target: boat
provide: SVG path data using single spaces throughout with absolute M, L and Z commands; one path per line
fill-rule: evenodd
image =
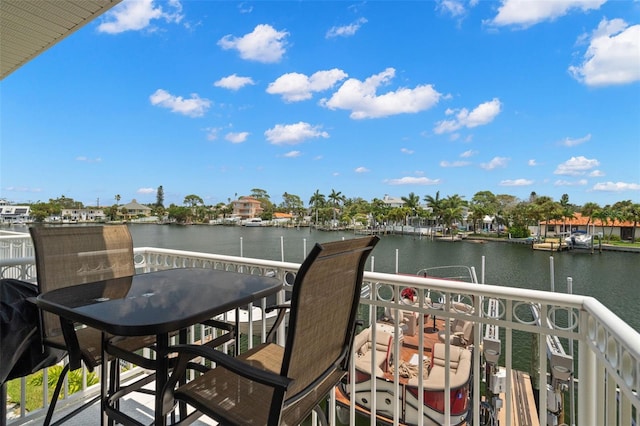
M 355 403 L 356 413 L 370 417 L 374 400 L 377 424 L 394 424 L 394 406 L 397 398 L 400 425 L 420 425 L 420 412 L 422 411 L 422 424 L 430 426 L 445 425 L 445 381 L 448 374 L 450 397 L 450 425 L 470 424 L 472 412 L 471 388 L 473 351 L 473 322 L 457 318 L 451 321 L 448 343 L 444 331 L 445 321 L 435 317 L 421 321 L 425 328 L 421 331 L 419 314 L 410 310 L 387 308 L 374 324 L 360 331 L 354 339 L 354 354 L 355 376 L 348 375 L 336 388 L 337 415 L 341 422 L 348 423 L 349 406 L 352 399 Z M 417 276 L 454 279 L 462 281 L 477 282 L 473 268 L 454 266 L 422 269 Z M 448 304 L 453 312 L 469 314 L 473 313 L 473 306 L 459 299 Z M 401 304 L 411 305 L 417 303 L 415 289 L 405 288 L 400 292 Z M 427 291 L 424 302 L 437 310 L 445 306 L 442 299 Z M 448 372 L 445 365 L 445 352 L 450 351 L 450 362 Z M 420 375 L 422 375 L 423 394 L 422 405 L 420 408 Z M 394 380 L 397 369 L 399 387 L 395 387 Z M 395 354 L 396 329 L 399 353 Z M 420 333 L 424 336 L 420 344 Z
M 575 231 L 565 238 L 565 242 L 569 248 L 580 249 L 591 249 L 593 245 L 593 240 L 592 235 L 587 233 L 583 231 Z
M 243 226 L 248 227 L 258 227 L 265 226 L 261 218 L 253 218 L 246 220 L 243 224 Z

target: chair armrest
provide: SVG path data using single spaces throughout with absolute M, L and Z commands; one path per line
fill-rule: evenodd
M 177 382 L 184 374 L 187 367 L 191 364 L 190 361 L 197 357 L 202 357 L 217 364 L 238 375 L 270 387 L 286 390 L 292 381 L 291 379 L 272 372 L 255 367 L 241 360 L 209 347 L 200 345 L 177 345 L 169 348 L 169 353 L 178 353 L 178 358 L 177 363 L 172 374 L 168 380 L 163 391 L 163 411 L 167 412 L 173 408 L 173 399 L 172 392 Z
M 226 322 L 213 319 L 209 319 L 209 320 L 204 321 L 200 324 L 211 327 L 236 333 L 235 332 L 235 327 L 233 324 Z
M 266 311 L 267 313 L 277 309 L 278 310 L 288 309 L 291 307 L 289 302 L 284 304 L 274 305 L 267 306 L 265 309 L 265 313 Z
M 277 317 L 274 323 L 267 334 L 265 341 L 268 342 L 275 342 L 275 335 L 276 331 L 285 318 L 287 311 L 290 307 L 290 303 L 285 304 L 277 305 L 273 305 L 265 308 L 265 313 L 267 313 L 277 309 L 279 312 Z

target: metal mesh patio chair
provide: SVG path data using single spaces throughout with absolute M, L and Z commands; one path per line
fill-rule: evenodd
M 165 413 L 171 410 L 176 400 L 185 402 L 197 410 L 188 417 L 180 419 L 180 424 L 188 424 L 203 413 L 224 425 L 298 425 L 313 411 L 317 412 L 321 421 L 326 422 L 324 414 L 317 406 L 333 389 L 347 371 L 355 330 L 355 325 L 366 259 L 379 240 L 376 236 L 315 245 L 298 272 L 293 287 L 285 347 L 272 343 L 264 343 L 234 358 L 222 352 L 191 345 L 182 345 L 170 348 L 178 353 L 178 362 L 163 394 Z M 176 383 L 185 372 L 190 360 L 196 357 L 203 357 L 217 363 L 215 367 L 186 384 L 175 388 Z
M 80 284 L 111 279 L 129 280 L 135 273 L 132 238 L 126 225 L 108 225 L 110 226 L 30 227 L 35 251 L 38 289 L 40 293 Z M 78 326 L 51 313 L 42 312 L 43 344 L 54 348 L 66 350 L 69 356 L 69 363 L 64 367 L 57 384 L 45 421 L 45 425 L 50 423 L 65 376 L 69 370 L 80 368 L 82 360 L 90 371 L 103 363 L 102 354 L 102 332 L 94 328 Z M 125 337 L 107 336 L 106 350 L 110 359 L 118 358 L 150 370 L 155 369 L 155 360 L 142 355 L 141 350 L 145 348 L 154 349 L 155 336 Z M 153 381 L 155 375 L 148 375 L 134 384 L 121 389 L 119 384 L 118 363 L 113 363 L 109 384 L 111 393 L 118 392 L 114 398 L 116 408 L 118 396 L 133 390 L 143 391 L 142 386 Z M 117 292 L 126 292 L 127 286 L 105 286 L 102 296 L 111 298 L 124 297 Z M 56 423 L 60 423 L 87 406 L 85 405 Z M 230 340 L 233 336 L 233 332 L 226 337 Z M 103 373 L 107 371 L 106 365 L 102 369 Z

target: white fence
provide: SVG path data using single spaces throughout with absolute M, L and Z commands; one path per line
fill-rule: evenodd
M 511 394 L 514 385 L 510 380 L 518 345 L 515 335 L 523 333 L 534 336 L 537 341 L 537 354 L 532 368 L 545 374 L 538 374 L 537 389 L 547 389 L 548 375 L 554 372 L 547 357 L 546 336 L 556 336 L 564 342 L 573 342 L 575 366 L 570 382 L 576 383 L 576 413 L 570 424 L 589 425 L 640 425 L 640 334 L 599 302 L 590 297 L 520 289 L 493 285 L 473 284 L 438 279 L 370 272 L 365 272 L 365 283 L 370 290 L 361 302 L 369 322 L 375 321 L 377 310 L 385 308 L 411 310 L 423 314 L 431 314 L 450 322 L 460 317 L 474 322 L 474 342 L 483 342 L 487 328 L 500 331 L 499 362 L 506 371 L 505 392 Z M 274 275 L 289 283 L 291 274 L 295 274 L 299 265 L 292 263 L 146 247 L 135 249 L 135 260 L 139 273 L 170 268 L 196 267 L 232 270 L 245 273 Z M 35 281 L 35 269 L 29 236 L 0 236 L 0 278 L 14 278 Z M 472 407 L 476 407 L 470 419 L 470 424 L 481 425 L 480 408 L 484 384 L 485 353 L 491 342 L 485 340 L 485 344 L 477 344 L 473 354 Z M 384 291 L 397 296 L 406 287 L 417 289 L 419 301 L 427 293 L 440 295 L 443 310 L 431 307 L 401 305 L 381 295 Z M 541 425 L 551 424 L 546 412 L 548 392 L 540 392 L 539 399 L 541 408 L 538 416 Z M 461 298 L 473 305 L 473 313 L 463 313 L 448 309 L 453 301 Z M 17 419 L 9 420 L 9 424 L 20 424 L 42 414 L 42 410 L 29 414 L 22 410 Z M 506 425 L 511 424 L 511 414 L 515 409 L 509 397 L 501 409 L 506 411 Z M 71 402 L 96 393 L 97 389 L 88 388 L 69 398 Z M 539 306 L 541 316 L 549 321 L 536 322 L 531 316 L 531 304 Z M 254 330 L 250 320 L 249 333 L 261 336 L 266 336 L 266 323 Z M 329 400 L 330 422 L 335 425 L 335 398 Z M 351 424 L 354 420 L 355 407 L 352 403 L 348 415 Z M 445 409 L 444 424 L 453 424 Z M 448 395 L 445 399 L 445 408 L 451 405 Z M 419 418 L 419 424 L 428 424 L 423 418 Z M 422 327 L 425 315 L 419 315 Z M 24 379 L 20 379 L 23 387 L 27 384 Z M 43 389 L 43 401 L 47 392 Z M 393 407 L 399 407 L 397 399 Z

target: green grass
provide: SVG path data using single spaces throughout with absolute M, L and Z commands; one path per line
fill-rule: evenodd
M 43 372 L 40 371 L 26 377 L 26 393 L 25 410 L 32 411 L 43 407 Z M 7 392 L 8 400 L 13 403 L 19 404 L 21 397 L 21 387 L 20 378 L 7 382 Z M 79 369 L 68 373 L 68 393 L 72 394 L 82 389 L 82 370 Z M 50 402 L 54 389 L 63 367 L 58 365 L 48 368 L 48 393 Z M 93 385 L 99 382 L 97 374 L 88 372 L 87 375 L 87 386 Z
M 604 239 L 603 244 L 607 244 L 615 246 L 626 247 L 640 248 L 640 241 L 633 243 L 626 241 L 611 241 L 609 242 L 605 240 Z

